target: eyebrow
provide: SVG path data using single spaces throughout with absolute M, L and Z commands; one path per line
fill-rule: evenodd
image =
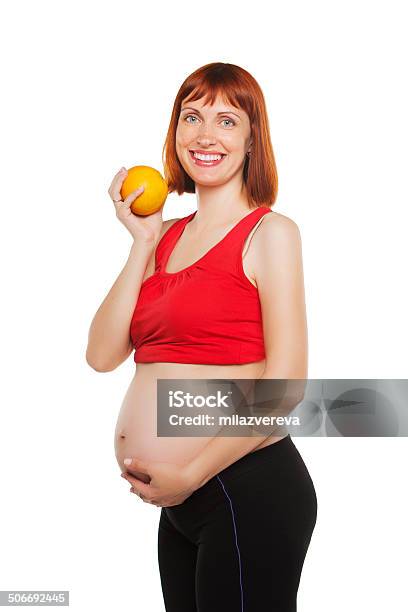
M 236 113 L 232 111 L 228 110 L 223 110 L 225 111 L 218 112 L 217 115 L 230 114 L 236 115 L 239 119 L 241 117 Z M 200 112 L 196 109 L 192 107 L 182 107 L 180 111 L 189 110 L 187 109 L 192 110 L 198 114 L 200 115 Z

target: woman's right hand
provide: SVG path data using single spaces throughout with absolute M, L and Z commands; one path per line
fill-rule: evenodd
M 144 186 L 132 192 L 122 202 L 122 197 L 120 191 L 124 180 L 128 174 L 126 169 L 122 168 L 114 177 L 108 191 L 116 210 L 116 215 L 120 222 L 128 229 L 135 241 L 139 242 L 156 243 L 160 233 L 163 221 L 162 216 L 162 208 L 155 213 L 145 216 L 134 214 L 130 207 L 133 201 L 143 193 Z

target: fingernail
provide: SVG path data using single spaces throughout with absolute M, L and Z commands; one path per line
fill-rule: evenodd
M 132 461 L 132 459 L 130 458 L 125 458 L 124 460 L 124 464 L 126 465 L 130 465 Z

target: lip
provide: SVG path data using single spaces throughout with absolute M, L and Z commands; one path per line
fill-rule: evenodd
M 218 165 L 223 161 L 226 156 L 227 155 L 220 152 L 214 151 L 193 150 L 189 150 L 189 154 L 191 158 L 195 165 L 203 167 L 214 167 Z M 200 153 L 204 155 L 221 155 L 221 159 L 209 162 L 207 161 L 200 160 L 194 157 L 194 153 Z
M 217 151 L 210 150 L 206 150 L 194 149 L 195 150 L 190 150 L 190 151 L 202 154 L 208 154 L 221 155 L 225 155 L 224 153 Z

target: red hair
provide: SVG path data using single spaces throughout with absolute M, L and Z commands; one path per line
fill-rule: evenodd
M 188 100 L 192 101 L 204 97 L 204 104 L 213 104 L 218 94 L 228 103 L 245 111 L 250 119 L 252 143 L 250 156 L 246 156 L 243 172 L 243 178 L 250 207 L 267 206 L 271 207 L 277 198 L 278 177 L 270 135 L 269 124 L 264 96 L 259 85 L 252 75 L 241 67 L 229 63 L 215 62 L 202 66 L 185 79 L 177 93 L 163 150 L 163 162 L 165 178 L 170 192 L 176 191 L 181 196 L 184 192 L 195 193 L 195 183 L 181 165 L 176 152 L 176 131 L 182 102 Z

